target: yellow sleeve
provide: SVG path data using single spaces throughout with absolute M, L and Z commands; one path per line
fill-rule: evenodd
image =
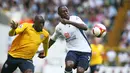
M 22 33 L 27 27 L 28 24 L 24 23 L 25 24 L 21 24 L 15 29 L 15 33 L 18 34 Z
M 43 42 L 44 54 L 44 56 L 47 56 L 48 52 L 49 44 L 48 40 L 49 42 L 49 33 L 48 33 L 45 40 Z
M 24 24 L 19 25 L 16 29 L 11 29 L 9 32 L 9 36 L 13 36 L 20 33 L 24 31 L 27 26 L 28 25 L 24 23 Z
M 11 29 L 9 32 L 9 36 L 13 36 L 16 35 L 15 29 Z

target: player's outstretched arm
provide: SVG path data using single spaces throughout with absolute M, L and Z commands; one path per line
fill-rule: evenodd
M 14 36 L 16 34 L 15 30 L 18 26 L 18 23 L 17 23 L 12 20 L 13 21 L 9 24 L 11 24 L 11 28 L 12 28 L 9 32 L 9 36 Z
M 49 41 L 48 43 L 49 39 L 49 32 L 48 35 L 44 41 L 43 42 L 43 50 L 39 51 L 36 52 L 39 53 L 38 57 L 41 58 L 43 58 L 47 56 L 49 47 Z
M 46 57 L 48 53 L 49 44 L 48 39 L 49 41 L 49 35 L 46 40 L 46 41 L 43 46 L 44 50 L 44 56 Z
M 61 19 L 63 18 L 60 19 L 61 23 L 66 24 L 70 24 L 78 28 L 83 30 L 87 30 L 88 29 L 86 25 L 81 23 L 74 22 L 66 19 Z
M 44 46 L 44 50 L 38 51 L 36 52 L 39 53 L 38 57 L 41 58 L 43 58 L 47 56 L 48 49 L 53 45 L 55 41 L 54 41 L 50 39 L 49 44 L 48 42 L 49 46 L 48 48 L 47 44 L 44 44 L 43 48 Z

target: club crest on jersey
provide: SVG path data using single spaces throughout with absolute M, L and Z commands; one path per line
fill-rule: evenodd
M 67 38 L 70 38 L 70 34 L 67 32 L 65 34 L 64 32 L 64 36 Z
M 40 38 L 43 39 L 44 37 L 43 33 L 42 35 L 41 33 Z
M 23 27 L 23 26 L 22 24 L 17 27 L 21 28 Z

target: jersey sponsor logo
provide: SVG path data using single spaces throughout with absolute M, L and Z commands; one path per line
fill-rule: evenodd
M 64 35 L 67 39 L 70 38 L 70 34 L 67 32 L 65 33 L 64 34 Z
M 43 39 L 44 37 L 43 33 L 42 35 L 41 33 L 40 38 Z
M 76 35 L 75 35 L 71 37 L 66 39 L 66 42 L 68 42 L 76 39 Z

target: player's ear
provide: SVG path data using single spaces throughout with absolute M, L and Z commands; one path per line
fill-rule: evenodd
M 58 9 L 58 12 L 57 12 L 60 17 L 61 15 L 60 6 Z
M 60 11 L 58 11 L 58 15 L 61 16 Z

